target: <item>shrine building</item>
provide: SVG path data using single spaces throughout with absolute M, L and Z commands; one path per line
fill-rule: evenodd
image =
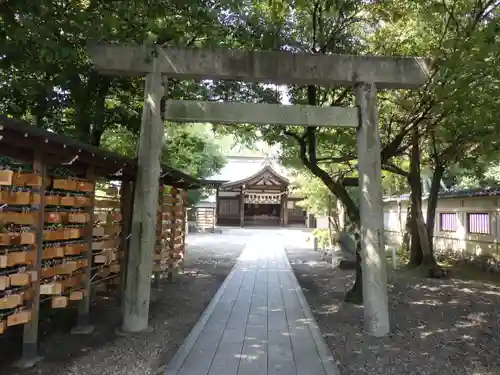
M 289 181 L 286 175 L 286 170 L 274 160 L 255 156 L 234 156 L 228 158 L 228 162 L 219 175 L 213 177 L 206 181 L 206 185 L 215 191 L 214 198 L 215 202 L 215 221 L 217 226 L 268 226 L 273 227 L 306 226 L 307 214 L 305 210 L 296 203 L 303 199 L 289 193 Z

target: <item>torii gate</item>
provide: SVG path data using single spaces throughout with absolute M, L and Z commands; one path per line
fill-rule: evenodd
M 145 97 L 138 154 L 139 168 L 135 191 L 132 229 L 123 318 L 123 331 L 140 332 L 148 328 L 152 257 L 155 241 L 155 224 L 160 172 L 160 155 L 164 134 L 164 127 L 161 119 L 160 102 L 164 92 L 162 77 L 184 79 L 225 79 L 292 84 L 355 87 L 357 108 L 298 106 L 286 106 L 266 104 L 252 104 L 170 101 L 166 107 L 166 119 L 184 122 L 245 123 L 259 124 L 357 127 L 357 140 L 359 179 L 361 194 L 360 210 L 365 330 L 373 336 L 385 336 L 389 331 L 386 263 L 384 244 L 379 127 L 376 94 L 378 89 L 408 89 L 423 86 L 429 75 L 425 61 L 420 58 L 332 55 L 294 54 L 287 52 L 263 52 L 236 50 L 177 49 L 154 46 L 99 44 L 90 47 L 90 56 L 96 70 L 103 74 L 122 75 L 146 75 Z

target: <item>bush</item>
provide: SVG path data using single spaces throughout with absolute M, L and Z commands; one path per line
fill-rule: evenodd
M 337 236 L 334 232 L 333 237 L 330 242 L 329 234 L 329 230 L 327 229 L 320 229 L 316 228 L 312 232 L 313 237 L 317 239 L 318 243 L 318 248 L 320 249 L 324 249 L 328 247 L 329 247 L 330 243 L 334 244 L 334 246 L 337 242 Z

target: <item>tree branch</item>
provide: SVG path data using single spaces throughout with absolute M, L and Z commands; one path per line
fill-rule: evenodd
M 382 169 L 392 173 L 394 173 L 402 176 L 408 178 L 409 174 L 409 173 L 401 168 L 396 166 L 392 164 L 383 164 L 382 167 Z
M 320 5 L 319 1 L 315 1 L 312 17 L 312 42 L 311 51 L 316 54 L 317 38 L 318 16 L 318 12 Z
M 348 177 L 341 179 L 339 182 L 344 186 L 356 187 L 359 186 L 359 178 L 355 177 Z
M 294 139 L 299 143 L 300 143 L 302 139 L 301 138 L 299 135 L 290 131 L 285 130 L 283 133 L 286 136 L 288 136 Z
M 291 137 L 297 140 L 299 147 L 299 156 L 303 164 L 314 175 L 322 180 L 322 181 L 335 196 L 343 203 L 346 208 L 346 211 L 351 221 L 359 226 L 360 217 L 358 208 L 345 189 L 342 184 L 336 181 L 323 169 L 316 164 L 311 162 L 311 161 L 307 154 L 307 141 L 304 137 L 300 137 L 293 133 L 287 132 Z
M 352 89 L 347 88 L 343 90 L 336 99 L 334 98 L 331 103 L 330 106 L 337 106 L 341 104 L 341 103 L 347 96 L 351 90 Z
M 337 157 L 330 157 L 318 158 L 315 160 L 319 163 L 320 162 L 329 162 L 333 164 L 342 163 L 354 160 L 358 159 L 357 158 L 357 156 L 349 155 L 345 155 L 347 156 Z

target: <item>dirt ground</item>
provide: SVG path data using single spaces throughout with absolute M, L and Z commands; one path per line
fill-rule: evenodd
M 73 336 L 69 332 L 76 322 L 75 310 L 49 310 L 50 316 L 45 316 L 41 322 L 40 331 L 40 354 L 45 358 L 35 368 L 23 370 L 14 368 L 10 365 L 20 356 L 22 329 L 10 329 L 0 337 L 0 375 L 108 375 L 148 375 L 160 373 L 174 355 L 230 271 L 243 248 L 243 244 L 235 242 L 229 243 L 222 242 L 213 248 L 214 242 L 193 241 L 194 245 L 189 245 L 184 274 L 177 276 L 174 283 L 162 281 L 159 289 L 153 292 L 150 313 L 150 324 L 154 331 L 129 337 L 116 336 L 115 330 L 120 324 L 121 319 L 118 300 L 112 295 L 100 295 L 91 308 L 91 321 L 95 326 L 95 332 L 88 336 Z
M 391 271 L 389 277 L 389 290 L 391 333 L 385 338 L 374 338 L 363 334 L 363 309 L 343 302 L 344 293 L 353 284 L 354 272 L 334 269 L 328 263 L 321 260 L 320 254 L 310 250 L 293 248 L 287 250 L 290 261 L 325 338 L 337 362 L 342 375 L 367 374 L 382 374 L 386 375 L 419 374 L 446 375 L 450 374 L 471 375 L 500 375 L 500 286 L 492 282 L 473 281 L 456 278 L 441 280 L 422 279 L 404 270 Z

